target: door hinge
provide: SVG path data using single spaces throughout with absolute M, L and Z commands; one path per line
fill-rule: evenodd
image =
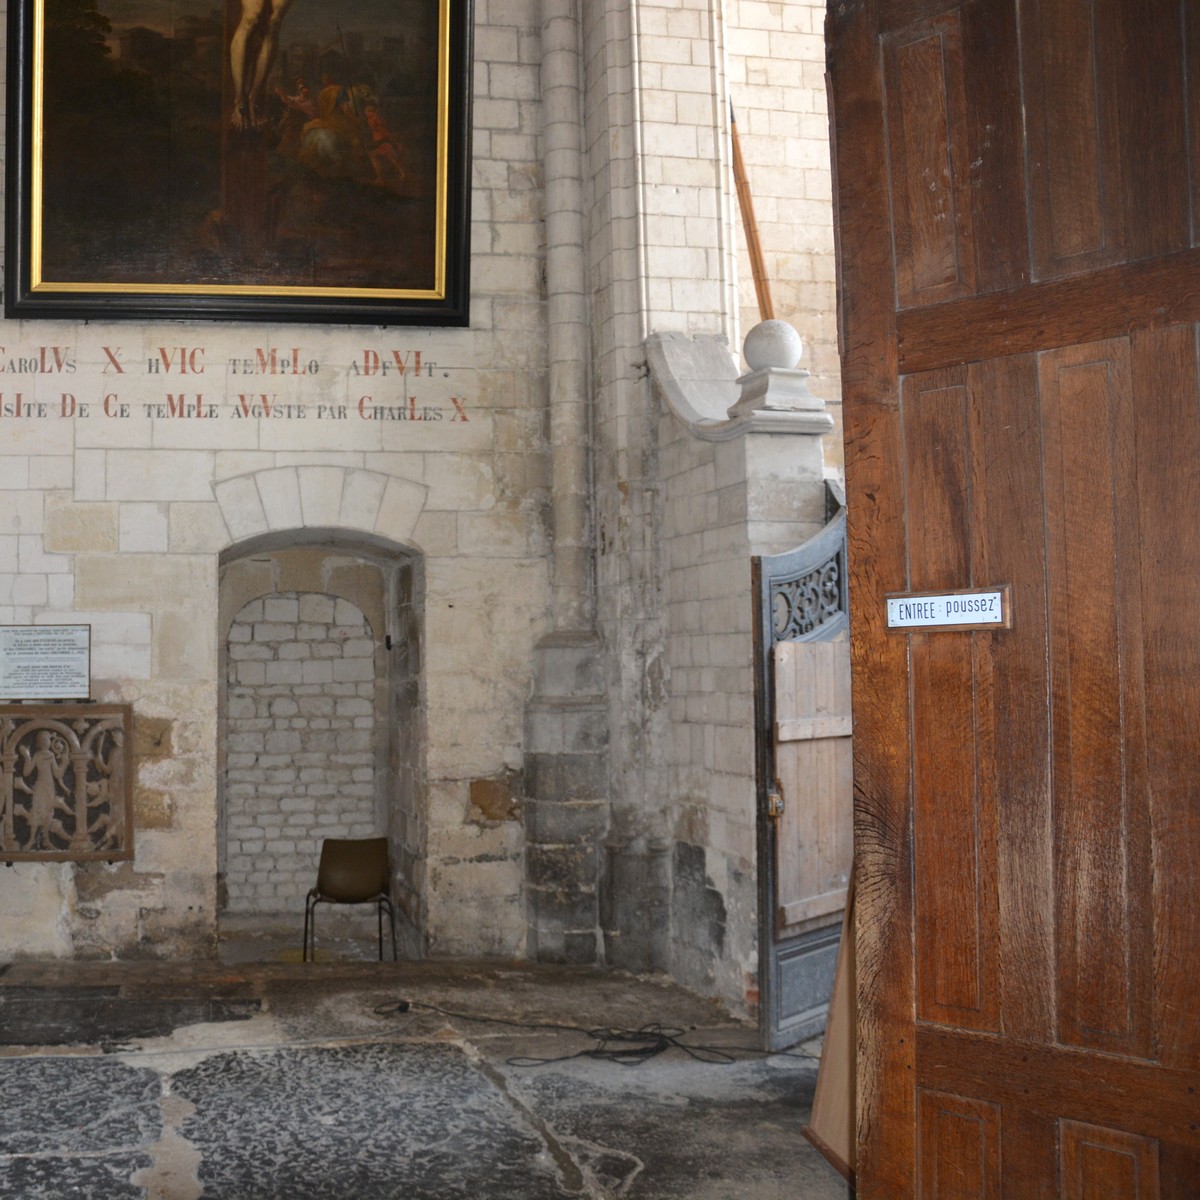
M 773 820 L 777 820 L 782 817 L 784 810 L 784 797 L 780 784 L 776 780 L 776 785 L 767 793 L 767 815 Z

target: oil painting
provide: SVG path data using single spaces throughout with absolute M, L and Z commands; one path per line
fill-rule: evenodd
M 469 0 L 16 0 L 10 9 L 9 146 L 6 310 L 10 316 L 150 316 L 465 325 L 469 164 Z

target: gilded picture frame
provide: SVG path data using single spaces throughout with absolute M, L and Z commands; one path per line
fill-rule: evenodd
M 142 0 L 12 0 L 9 10 L 5 312 L 15 318 L 252 320 L 456 326 L 468 324 L 471 73 L 471 0 Z

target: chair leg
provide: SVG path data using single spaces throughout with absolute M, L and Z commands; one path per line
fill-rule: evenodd
M 307 962 L 311 960 L 315 962 L 315 909 L 320 897 L 310 892 L 306 898 L 305 911 L 304 941 L 302 953 L 302 961 Z
M 396 927 L 394 906 L 389 896 L 381 896 L 380 901 L 380 919 L 382 923 L 382 910 L 385 905 L 389 919 L 393 957 L 393 962 L 398 961 Z M 382 960 L 382 946 L 381 944 L 380 955 Z

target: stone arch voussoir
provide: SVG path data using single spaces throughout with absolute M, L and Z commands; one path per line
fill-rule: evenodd
M 364 532 L 400 544 L 410 544 L 427 497 L 428 487 L 417 482 L 359 468 L 315 465 L 269 468 L 222 480 L 212 485 L 232 545 L 262 535 L 304 528 L 337 528 Z

